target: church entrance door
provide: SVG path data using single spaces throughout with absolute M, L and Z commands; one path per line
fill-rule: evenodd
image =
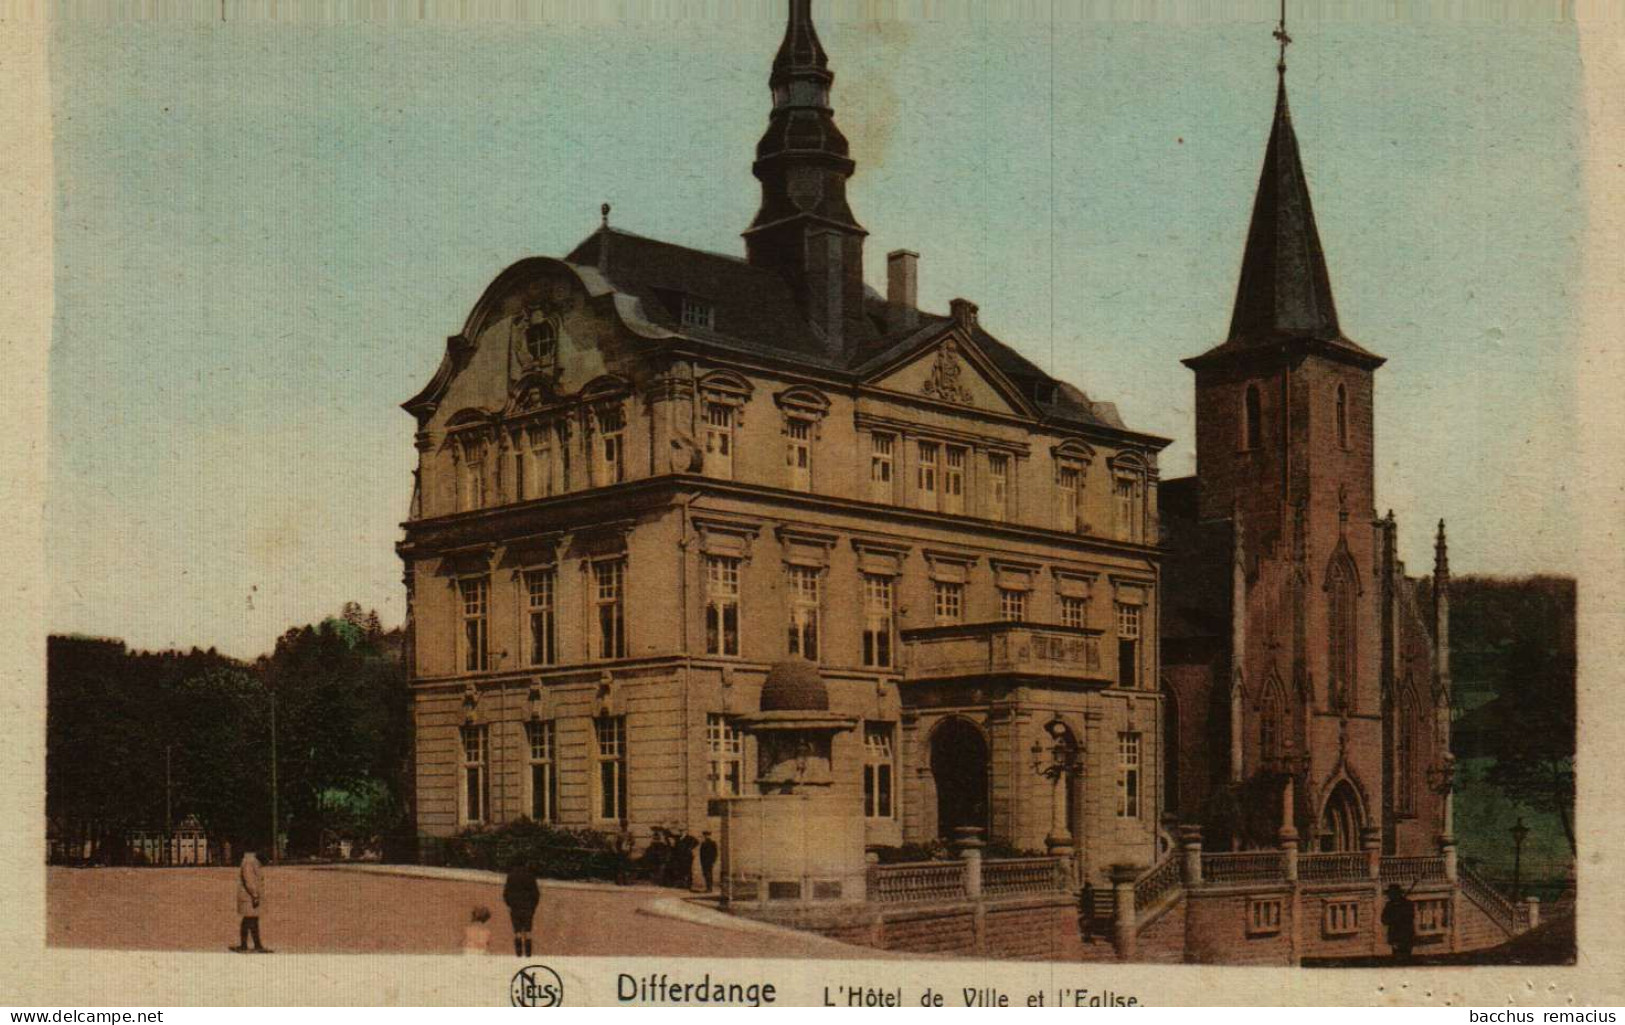
M 988 826 L 988 747 L 979 730 L 965 720 L 954 718 L 946 720 L 933 731 L 931 742 L 931 767 L 937 794 L 937 828 L 939 837 L 952 838 L 957 827 L 976 827 L 985 831 Z
M 1363 821 L 1357 796 L 1346 779 L 1338 783 L 1324 805 L 1320 833 L 1320 847 L 1323 852 L 1358 852 L 1361 848 L 1361 829 Z

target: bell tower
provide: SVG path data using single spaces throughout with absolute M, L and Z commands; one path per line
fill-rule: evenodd
M 829 96 L 834 77 L 812 21 L 810 0 L 790 0 L 786 33 L 774 61 L 769 81 L 773 101 L 767 129 L 757 146 L 753 172 L 761 184 L 761 206 L 744 235 L 749 263 L 777 270 L 788 280 L 808 321 L 820 332 L 831 355 L 837 355 L 864 336 L 863 242 L 866 235 L 847 203 L 846 184 L 855 168 L 846 139 L 835 124 Z

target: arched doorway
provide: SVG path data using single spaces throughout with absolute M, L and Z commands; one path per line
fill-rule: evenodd
M 1320 849 L 1324 852 L 1355 852 L 1361 849 L 1361 832 L 1364 822 L 1358 797 L 1349 782 L 1345 778 L 1336 785 L 1324 804 L 1320 824 Z
M 988 748 L 979 730 L 966 720 L 951 718 L 944 721 L 933 731 L 931 741 L 931 769 L 937 793 L 937 832 L 940 837 L 952 837 L 958 827 L 968 826 L 986 830 L 988 825 Z

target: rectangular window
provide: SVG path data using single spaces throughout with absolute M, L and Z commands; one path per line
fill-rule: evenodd
M 934 612 L 936 625 L 951 625 L 963 622 L 963 606 L 964 584 L 955 582 L 939 582 L 934 583 Z
M 527 490 L 534 485 L 527 479 L 527 463 L 529 455 L 522 443 L 522 435 L 516 435 L 513 456 L 514 475 L 513 480 L 513 496 L 515 501 L 523 501 L 530 497 Z
M 463 823 L 476 824 L 486 822 L 489 814 L 488 783 L 489 744 L 487 726 L 464 726 L 461 731 L 463 783 L 462 800 Z
M 488 638 L 489 585 L 487 578 L 481 578 L 459 580 L 463 632 L 462 630 L 463 666 L 465 672 L 479 672 L 489 669 Z
M 1283 898 L 1253 898 L 1249 900 L 1247 916 L 1247 934 L 1253 936 L 1278 934 L 1281 930 L 1283 906 Z
M 947 446 L 944 451 L 945 461 L 943 480 L 942 511 L 955 514 L 963 514 L 965 506 L 965 472 L 967 452 L 966 448 L 955 446 Z
M 704 471 L 706 475 L 726 479 L 733 479 L 733 465 L 735 412 L 733 406 L 712 402 L 705 405 L 705 438 Z
M 895 437 L 890 434 L 875 433 L 871 435 L 870 479 L 871 499 L 876 502 L 889 503 L 894 500 L 894 463 Z
M 599 461 L 597 485 L 602 486 L 623 480 L 625 421 L 620 407 L 607 407 L 598 411 L 599 440 L 596 449 Z
M 624 716 L 598 718 L 594 720 L 595 730 L 597 819 L 605 821 L 625 821 L 627 810 L 626 720 Z
M 548 497 L 555 493 L 553 476 L 552 451 L 549 428 L 542 427 L 531 430 L 528 435 L 530 451 L 529 468 L 525 483 L 527 490 L 525 497 L 532 498 Z
M 1329 900 L 1325 903 L 1324 932 L 1327 936 L 1350 935 L 1356 934 L 1359 929 L 1359 912 L 1360 902 L 1356 900 Z
M 1008 507 L 1010 491 L 1010 459 L 1008 455 L 999 453 L 989 453 L 988 461 L 987 514 L 990 519 L 1003 521 L 1008 517 Z
M 790 571 L 790 587 L 789 654 L 817 662 L 819 655 L 820 573 L 815 567 L 791 566 Z
M 594 614 L 593 619 L 595 638 L 594 649 L 600 659 L 626 658 L 626 647 L 624 613 L 624 590 L 625 562 L 617 559 L 593 563 L 594 590 L 593 595 Z
M 1118 686 L 1125 688 L 1134 688 L 1138 685 L 1139 673 L 1139 652 L 1141 628 L 1141 605 L 1118 603 L 1116 607 L 1116 630 L 1118 638 Z
M 1141 766 L 1141 734 L 1134 732 L 1119 732 L 1118 738 L 1117 818 L 1138 818 L 1140 814 L 1141 798 L 1140 778 Z
M 681 305 L 681 319 L 684 326 L 711 329 L 714 325 L 714 305 L 700 300 L 688 297 L 683 297 Z
M 786 452 L 789 488 L 804 492 L 811 492 L 811 454 L 812 424 L 808 420 L 792 418 L 787 421 L 787 448 Z
M 530 819 L 540 823 L 552 823 L 557 821 L 557 788 L 555 723 L 549 721 L 530 721 L 525 724 L 529 748 Z
M 937 509 L 939 484 L 938 471 L 939 445 L 934 442 L 922 442 L 918 443 L 917 450 L 918 456 L 917 479 L 918 504 L 922 509 Z
M 1118 537 L 1130 541 L 1140 541 L 1139 519 L 1136 482 L 1131 478 L 1116 478 L 1114 482 L 1114 500 Z
M 460 512 L 482 508 L 486 501 L 486 446 L 482 441 L 467 440 L 458 446 L 458 505 Z
M 1081 474 L 1077 467 L 1064 465 L 1057 468 L 1056 481 L 1057 511 L 1057 528 L 1064 531 L 1077 531 L 1079 524 L 1079 491 Z
M 895 726 L 891 723 L 866 723 L 864 729 L 864 813 L 866 818 L 888 819 L 893 817 L 894 737 Z
M 554 569 L 528 570 L 524 575 L 527 597 L 529 660 L 530 665 L 549 665 L 557 661 L 555 593 L 556 575 Z
M 1448 898 L 1419 898 L 1414 901 L 1416 911 L 1415 918 L 1417 936 L 1433 936 L 1448 933 L 1450 925 L 1449 914 L 1450 902 Z
M 865 615 L 863 637 L 863 665 L 871 667 L 889 667 L 893 665 L 893 581 L 890 577 L 874 574 L 863 574 Z
M 715 798 L 740 796 L 743 792 L 743 741 L 741 732 L 731 718 L 718 714 L 709 714 L 707 718 L 707 737 L 709 757 L 709 775 L 710 795 Z
M 1027 621 L 1028 596 L 1026 591 L 1007 588 L 1000 588 L 1000 611 L 1001 619 L 1006 622 L 1022 622 Z
M 706 632 L 707 654 L 737 656 L 740 652 L 739 609 L 740 601 L 740 575 L 741 559 L 733 557 L 706 556 Z
M 1079 597 L 1061 596 L 1060 600 L 1062 625 L 1072 628 L 1085 628 L 1087 624 L 1088 599 Z

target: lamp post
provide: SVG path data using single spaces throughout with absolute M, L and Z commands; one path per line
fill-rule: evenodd
M 1520 815 L 1515 823 L 1510 829 L 1515 847 L 1513 890 L 1513 896 L 1514 900 L 1521 899 L 1521 850 L 1531 830 L 1523 822 Z
M 1071 835 L 1067 805 L 1071 782 L 1081 768 L 1080 753 L 1076 742 L 1063 722 L 1058 717 L 1046 724 L 1044 729 L 1050 740 L 1048 745 L 1035 738 L 1031 750 L 1033 772 L 1051 782 L 1051 827 L 1045 843 L 1054 856 L 1065 858 L 1076 851 L 1076 838 Z

